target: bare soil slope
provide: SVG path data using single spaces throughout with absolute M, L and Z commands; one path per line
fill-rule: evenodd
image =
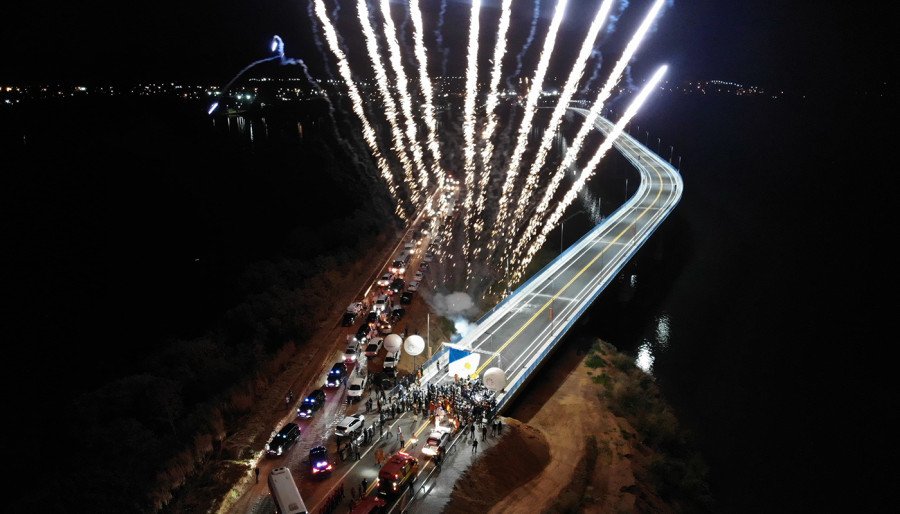
M 541 384 L 531 390 L 513 409 L 512 413 L 528 421 L 527 426 L 510 419 L 509 423 L 546 442 L 549 453 L 545 458 L 535 459 L 535 448 L 509 437 L 481 457 L 457 487 L 445 512 L 471 512 L 511 513 L 522 512 L 672 512 L 639 477 L 647 476 L 645 470 L 654 455 L 639 443 L 634 430 L 627 421 L 612 414 L 599 394 L 601 388 L 591 378 L 598 373 L 584 364 L 585 357 L 576 354 L 574 349 L 563 349 L 557 357 L 557 364 L 544 371 Z
M 504 433 L 501 440 L 489 449 L 484 454 L 457 482 L 448 505 L 443 512 L 454 514 L 468 514 L 478 512 L 487 512 L 490 507 L 507 495 L 530 481 L 548 461 L 549 455 L 548 443 L 541 432 L 532 427 L 513 419 L 505 419 Z M 470 451 L 464 446 L 457 451 Z

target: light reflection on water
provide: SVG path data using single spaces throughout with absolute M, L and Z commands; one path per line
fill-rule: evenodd
M 655 322 L 655 330 L 652 338 L 644 338 L 638 348 L 635 363 L 640 369 L 647 373 L 652 374 L 653 364 L 655 360 L 656 354 L 667 349 L 669 345 L 670 329 L 670 319 L 668 313 L 664 312 L 656 317 Z

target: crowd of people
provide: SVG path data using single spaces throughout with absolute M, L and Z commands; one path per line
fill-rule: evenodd
M 360 459 L 360 445 L 376 442 L 375 430 L 381 438 L 386 434 L 397 439 L 401 451 L 405 443 L 404 433 L 399 425 L 393 434 L 388 426 L 390 420 L 411 412 L 414 427 L 421 420 L 452 427 L 454 431 L 462 429 L 471 440 L 474 452 L 477 448 L 477 433 L 479 428 L 484 441 L 490 428 L 491 435 L 499 435 L 502 427 L 499 417 L 495 416 L 496 400 L 494 392 L 486 388 L 480 380 L 454 378 L 453 382 L 439 385 L 431 384 L 420 385 L 413 374 L 401 380 L 392 389 L 377 389 L 365 403 L 367 413 L 378 412 L 378 418 L 368 427 L 364 428 L 361 439 L 338 444 L 339 454 L 343 460 Z M 344 501 L 344 487 L 342 483 L 325 503 L 322 512 L 331 513 Z M 375 450 L 375 464 L 381 465 L 389 459 L 391 453 L 380 447 Z M 357 495 L 357 487 L 351 488 L 352 500 L 351 507 L 364 497 L 367 488 L 364 484 Z M 433 458 L 436 466 L 440 467 L 444 457 L 442 450 Z

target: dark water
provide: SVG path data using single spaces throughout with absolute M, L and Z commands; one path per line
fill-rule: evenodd
M 236 279 L 249 262 L 275 257 L 292 229 L 324 222 L 345 212 L 340 206 L 358 202 L 360 190 L 346 186 L 358 182 L 351 173 L 339 178 L 321 171 L 335 162 L 328 145 L 322 142 L 322 112 L 313 106 L 255 117 L 209 118 L 203 105 L 163 99 L 103 98 L 38 103 L 0 112 L 0 141 L 4 160 L 0 182 L 4 255 L 3 278 L 5 302 L 3 336 L 6 349 L 4 389 L 25 391 L 10 398 L 9 411 L 45 415 L 55 403 L 141 368 L 141 360 L 166 338 L 190 338 L 202 334 L 225 309 L 237 303 Z
M 880 487 L 890 475 L 888 424 L 891 414 L 889 361 L 883 354 L 895 341 L 889 326 L 898 302 L 889 294 L 896 275 L 888 246 L 897 230 L 893 212 L 897 180 L 887 157 L 891 133 L 877 129 L 887 106 L 874 102 L 776 101 L 733 97 L 684 97 L 673 95 L 656 100 L 651 118 L 634 122 L 650 130 L 650 147 L 661 137 L 662 155 L 668 157 L 668 145 L 675 144 L 674 156 L 683 155 L 684 197 L 674 213 L 628 268 L 628 281 L 633 273 L 636 287 L 613 287 L 597 301 L 574 337 L 600 336 L 638 358 L 639 363 L 650 368 L 711 467 L 710 476 L 720 512 L 811 512 L 840 510 L 852 500 L 859 510 L 885 511 L 885 490 Z

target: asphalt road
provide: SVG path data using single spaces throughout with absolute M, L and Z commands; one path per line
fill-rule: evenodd
M 505 369 L 509 385 L 498 397 L 503 406 L 518 392 L 519 387 L 580 315 L 616 276 L 679 202 L 683 188 L 681 177 L 673 167 L 627 134 L 622 134 L 614 145 L 636 168 L 642 179 L 636 192 L 624 205 L 522 286 L 480 320 L 477 327 L 458 343 L 484 352 L 478 371 L 479 375 L 492 366 Z M 338 462 L 332 476 L 319 482 L 306 478 L 304 461 L 310 447 L 330 440 L 329 448 L 333 451 L 335 447 L 331 434 L 336 423 L 343 415 L 366 409 L 362 403 L 347 407 L 343 401 L 343 394 L 330 394 L 326 405 L 305 427 L 301 440 L 278 465 L 289 465 L 299 479 L 301 492 L 310 512 L 320 512 L 328 495 L 343 482 L 347 497 L 339 511 L 347 511 L 351 487 L 358 487 L 363 477 L 367 479 L 369 493 L 374 488 L 378 470 L 374 457 L 376 447 L 395 452 L 400 448 L 396 436 L 364 446 L 360 461 Z M 422 441 L 427 437 L 428 423 L 413 421 L 409 414 L 392 421 L 390 428 L 394 435 L 399 425 L 407 439 L 404 450 L 420 459 L 420 487 L 426 476 L 438 482 L 442 474 L 432 473 L 432 466 L 421 454 Z M 265 489 L 265 474 L 261 474 L 259 485 L 231 511 L 237 513 L 273 512 L 273 507 Z M 474 458 L 467 452 L 458 452 L 454 467 L 467 466 L 466 460 Z M 602 117 L 594 124 L 599 131 L 608 132 L 613 125 Z M 454 380 L 443 371 L 431 377 L 436 382 Z M 377 419 L 377 414 L 367 417 L 366 426 Z M 587 110 L 572 108 L 575 113 L 586 115 Z M 454 480 L 456 475 L 447 473 L 444 480 Z M 445 490 L 453 484 L 445 484 L 440 489 Z M 414 502 L 411 511 L 419 510 Z
M 518 386 L 608 284 L 612 282 L 634 254 L 671 212 L 681 197 L 683 185 L 680 175 L 671 165 L 624 132 L 614 145 L 635 167 L 640 174 L 641 182 L 635 194 L 624 205 L 522 286 L 479 321 L 478 326 L 459 343 L 484 351 L 478 370 L 479 375 L 492 366 L 505 370 L 509 385 L 498 398 L 501 405 L 509 401 L 518 391 Z M 600 117 L 594 125 L 605 134 L 612 129 L 612 123 Z M 589 111 L 572 107 L 573 112 L 586 116 Z

